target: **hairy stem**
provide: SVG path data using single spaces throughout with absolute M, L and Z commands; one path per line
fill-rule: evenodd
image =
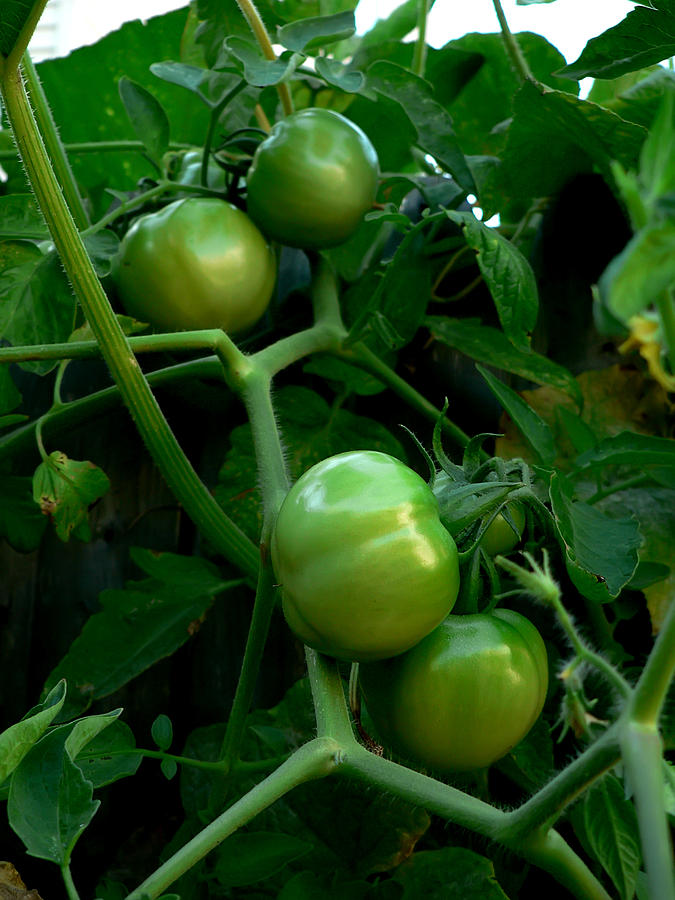
M 525 57 L 515 37 L 510 29 L 500 0 L 492 0 L 500 26 L 507 53 L 514 68 L 522 81 L 536 81 Z
M 253 0 L 237 0 L 237 4 L 252 30 L 265 58 L 269 60 L 276 60 L 276 55 L 262 19 L 255 5 Z M 293 113 L 293 101 L 287 84 L 280 83 L 276 86 L 285 116 Z
M 429 8 L 429 0 L 418 0 L 418 12 L 417 21 L 418 35 L 415 44 L 413 58 L 411 67 L 413 72 L 420 77 L 424 77 L 425 71 L 427 51 L 426 36 L 427 21 Z

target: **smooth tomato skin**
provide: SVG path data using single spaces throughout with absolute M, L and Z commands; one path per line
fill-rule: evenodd
M 132 225 L 122 241 L 112 272 L 121 301 L 129 314 L 161 331 L 219 328 L 236 335 L 250 327 L 264 314 L 272 295 L 276 276 L 275 258 L 261 233 L 243 211 L 218 198 L 195 197 L 174 201 L 157 212 L 141 216 Z
M 515 611 L 499 609 L 490 614 L 450 616 L 429 635 L 405 654 L 394 659 L 360 666 L 360 678 L 368 711 L 384 744 L 408 760 L 440 773 L 483 768 L 501 758 L 526 735 L 541 713 L 548 685 L 547 655 L 543 640 L 530 621 Z
M 201 150 L 189 150 L 181 157 L 179 167 L 175 177 L 175 181 L 184 185 L 197 186 L 201 185 L 201 170 L 203 154 Z M 207 168 L 207 187 L 217 190 L 225 190 L 227 186 L 225 171 L 210 159 Z
M 525 512 L 521 503 L 511 501 L 507 506 L 512 519 L 518 530 L 517 536 L 501 512 L 491 523 L 487 529 L 481 541 L 481 546 L 489 556 L 493 556 L 508 553 L 516 547 L 522 536 L 525 525 Z
M 305 644 L 339 659 L 360 661 L 383 659 L 406 651 L 437 626 L 450 611 L 456 599 L 459 586 L 458 554 L 454 541 L 439 521 L 436 499 L 423 479 L 399 460 L 377 451 L 352 451 L 333 456 L 312 467 L 296 482 L 281 506 L 273 535 L 271 550 L 275 577 L 281 586 L 283 610 L 290 628 Z
M 247 176 L 248 213 L 266 234 L 285 245 L 306 248 L 324 248 L 342 243 L 354 233 L 375 200 L 379 170 L 376 151 L 364 132 L 348 119 L 330 110 L 313 108 L 299 111 L 274 125 L 270 134 L 257 148 Z

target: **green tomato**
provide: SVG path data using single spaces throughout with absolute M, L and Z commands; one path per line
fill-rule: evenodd
M 494 556 L 507 553 L 514 549 L 519 542 L 525 526 L 525 512 L 521 503 L 511 502 L 506 505 L 510 515 L 519 532 L 516 534 L 501 512 L 497 516 L 488 527 L 481 540 L 481 546 L 489 556 Z
M 295 484 L 283 502 L 276 522 L 271 548 L 274 571 L 282 591 L 283 612 L 291 629 L 306 645 L 344 660 L 377 660 L 401 653 L 413 646 L 441 622 L 455 603 L 459 586 L 458 554 L 454 541 L 439 521 L 437 502 L 425 481 L 400 461 L 377 451 L 353 451 L 335 455 L 310 468 Z
M 324 109 L 311 108 L 295 113 L 276 124 L 257 149 L 247 176 L 249 214 L 266 234 L 284 244 L 304 248 L 321 248 L 337 245 L 347 240 L 356 230 L 375 199 L 379 169 L 377 155 L 370 141 L 360 128 L 340 114 Z
M 201 173 L 203 150 L 192 150 L 185 153 L 180 160 L 180 165 L 175 177 L 175 181 L 184 185 L 197 186 L 201 185 Z M 210 159 L 207 166 L 207 186 L 212 189 L 224 191 L 227 187 L 225 171 Z
M 170 331 L 217 328 L 236 334 L 249 328 L 263 315 L 270 301 L 275 282 L 276 265 L 274 256 L 262 235 L 248 217 L 236 207 L 219 199 L 199 197 L 177 200 L 157 212 L 141 216 L 134 222 L 122 241 L 119 252 L 114 261 L 112 274 L 121 300 L 127 313 L 159 330 Z
M 548 684 L 547 654 L 542 638 L 529 620 L 515 611 L 499 609 L 490 614 L 450 616 L 430 634 L 408 652 L 394 659 L 360 666 L 360 678 L 368 710 L 379 735 L 386 745 L 404 757 L 424 767 L 443 773 L 486 767 L 503 756 L 525 736 L 542 711 Z

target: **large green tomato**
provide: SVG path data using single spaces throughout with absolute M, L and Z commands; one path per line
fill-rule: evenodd
M 547 655 L 542 638 L 529 620 L 515 611 L 499 609 L 490 614 L 450 616 L 430 634 L 408 652 L 394 659 L 360 666 L 360 677 L 369 713 L 383 742 L 402 756 L 422 766 L 442 773 L 486 767 L 503 756 L 525 736 L 541 713 L 548 685 Z
M 354 233 L 375 200 L 379 170 L 377 155 L 370 141 L 358 126 L 339 114 L 329 110 L 311 108 L 295 113 L 276 124 L 257 149 L 247 176 L 249 214 L 266 234 L 284 244 L 304 248 L 324 248 L 342 243 Z
M 340 659 L 361 661 L 380 659 L 400 654 L 418 642 L 441 622 L 455 603 L 459 585 L 458 557 L 455 543 L 439 521 L 437 502 L 424 480 L 396 458 L 376 451 L 352 451 L 333 456 L 312 467 L 297 481 L 284 500 L 275 527 L 271 548 L 274 571 L 282 591 L 283 611 L 292 630 L 305 644 Z
M 217 328 L 236 334 L 249 328 L 263 315 L 270 301 L 276 278 L 275 258 L 262 235 L 246 214 L 234 206 L 217 198 L 200 197 L 177 200 L 157 212 L 141 216 L 134 222 L 122 241 L 112 272 L 121 301 L 129 314 L 159 330 L 170 331 Z
M 519 542 L 525 526 L 525 512 L 521 503 L 511 502 L 506 505 L 511 517 L 518 530 L 518 534 L 516 534 L 501 512 L 495 517 L 486 530 L 481 540 L 481 546 L 489 556 L 507 553 L 514 549 Z

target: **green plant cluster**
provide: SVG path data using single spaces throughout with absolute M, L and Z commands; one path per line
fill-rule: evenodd
M 353 1 L 200 0 L 143 24 L 136 21 L 65 58 L 34 65 L 26 49 L 47 0 L 7 0 L 0 8 L 0 613 L 0 845 L 0 895 L 106 899 L 410 900 L 424 896 L 526 900 L 554 890 L 584 900 L 675 900 L 672 850 L 675 639 L 675 415 L 675 74 L 662 64 L 674 50 L 675 8 L 671 0 L 639 5 L 570 63 L 540 34 L 511 32 L 500 0 L 494 0 L 495 34 L 468 34 L 437 49 L 427 43 L 428 0 L 407 0 L 363 36 L 356 33 Z M 580 79 L 594 82 L 582 100 Z

